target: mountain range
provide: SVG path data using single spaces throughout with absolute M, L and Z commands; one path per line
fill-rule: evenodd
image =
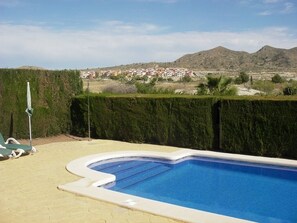
M 112 68 L 124 69 L 137 68 L 146 68 L 158 65 L 161 67 L 181 67 L 196 70 L 236 71 L 251 71 L 255 72 L 268 71 L 282 71 L 297 72 L 297 47 L 290 49 L 275 48 L 270 46 L 265 46 L 256 52 L 254 53 L 250 53 L 242 51 L 234 51 L 220 46 L 212 49 L 191 54 L 187 54 L 172 62 L 162 63 L 141 63 L 117 66 Z

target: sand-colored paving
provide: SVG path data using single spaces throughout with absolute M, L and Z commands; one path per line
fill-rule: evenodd
M 0 160 L 0 223 L 45 223 L 49 222 L 56 223 L 77 223 L 149 223 L 175 223 L 179 221 L 158 216 L 152 214 L 125 208 L 111 204 L 59 190 L 56 186 L 80 179 L 81 178 L 68 172 L 65 168 L 66 164 L 75 159 L 85 156 L 103 152 L 130 150 L 148 150 L 169 152 L 177 150 L 171 147 L 141 144 L 133 144 L 122 142 L 103 140 L 96 140 L 86 141 L 78 141 L 56 142 L 36 146 L 38 152 L 33 155 L 24 156 L 13 160 Z

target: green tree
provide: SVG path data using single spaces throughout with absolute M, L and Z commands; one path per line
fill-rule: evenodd
M 154 78 L 148 83 L 144 83 L 136 82 L 135 84 L 137 91 L 137 93 L 146 94 L 155 93 L 156 89 L 155 90 L 155 85 L 157 80 L 158 79 Z
M 240 84 L 247 83 L 249 80 L 249 75 L 248 75 L 244 72 L 240 72 L 240 74 L 235 80 L 235 84 Z
M 272 82 L 275 83 L 283 83 L 284 81 L 284 80 L 279 74 L 275 74 L 272 78 Z
M 197 87 L 197 93 L 200 94 L 204 94 L 204 93 L 212 95 L 235 95 L 237 94 L 237 90 L 236 88 L 231 86 L 232 80 L 231 78 L 227 78 L 223 76 L 219 76 L 221 77 L 207 77 L 207 84 L 201 84 L 198 86 Z
M 253 83 L 253 78 L 254 77 L 250 76 L 250 84 L 252 87 Z
M 249 75 L 244 72 L 240 72 L 240 76 L 241 78 L 243 83 L 247 83 L 248 82 L 250 78 L 249 79 Z
M 200 95 L 205 95 L 209 94 L 209 90 L 207 84 L 203 83 L 200 83 L 197 87 L 197 94 Z

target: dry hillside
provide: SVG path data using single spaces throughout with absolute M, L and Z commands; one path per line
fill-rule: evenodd
M 153 62 L 151 63 L 138 63 L 106 68 L 100 68 L 103 69 L 116 69 L 125 70 L 139 68 L 149 68 L 158 66 L 166 68 L 167 67 L 180 67 L 202 71 L 242 71 L 251 72 L 274 71 L 293 72 L 297 72 L 297 47 L 290 49 L 283 49 L 266 46 L 263 47 L 255 53 L 250 53 L 242 51 L 234 51 L 220 46 L 213 49 L 185 55 L 172 62 L 162 63 Z
M 258 51 L 254 53 L 249 53 L 241 51 L 233 51 L 223 47 L 217 47 L 213 49 L 192 54 L 189 54 L 182 57 L 173 62 L 174 65 L 178 67 L 184 67 L 199 70 L 234 70 L 257 71 L 297 71 L 297 47 L 288 50 L 284 49 L 274 48 L 269 46 L 265 46 Z

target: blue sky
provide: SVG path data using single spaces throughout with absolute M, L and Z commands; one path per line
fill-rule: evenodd
M 18 67 L 24 65 L 38 66 L 50 69 L 73 69 L 103 67 L 124 64 L 155 61 L 160 62 L 172 61 L 186 54 L 209 49 L 219 46 L 223 46 L 233 50 L 255 52 L 265 45 L 269 45 L 280 48 L 292 48 L 297 46 L 297 0 L 292 0 L 0 0 L 0 67 Z

